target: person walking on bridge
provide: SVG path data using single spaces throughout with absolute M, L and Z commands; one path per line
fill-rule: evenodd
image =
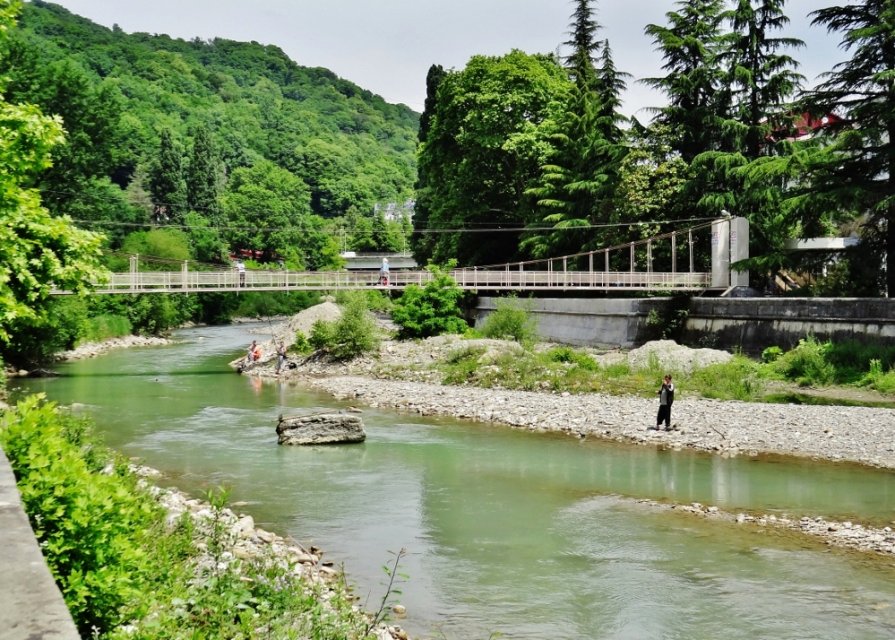
M 387 258 L 383 258 L 379 274 L 380 276 L 380 284 L 386 287 L 389 283 L 390 268 Z

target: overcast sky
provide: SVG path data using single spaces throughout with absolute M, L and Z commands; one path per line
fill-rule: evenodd
M 473 54 L 500 55 L 517 48 L 533 54 L 555 51 L 568 36 L 572 0 L 252 0 L 55 0 L 70 11 L 108 27 L 116 24 L 126 32 L 147 32 L 188 39 L 218 37 L 277 45 L 300 65 L 324 67 L 393 103 L 403 103 L 421 112 L 425 95 L 425 75 L 431 64 L 440 64 L 449 69 L 462 69 Z M 667 24 L 663 14 L 678 7 L 674 0 L 597 0 L 597 20 L 603 27 L 600 39 L 609 38 L 617 68 L 639 78 L 661 75 L 661 58 L 642 31 L 648 23 Z M 849 0 L 788 0 L 785 11 L 791 19 L 788 31 L 778 34 L 803 39 L 807 47 L 790 53 L 802 63 L 800 70 L 810 83 L 846 56 L 839 48 L 840 36 L 809 25 L 808 12 L 830 5 L 847 4 Z M 632 81 L 624 97 L 623 112 L 649 118 L 640 108 L 662 105 L 662 96 Z

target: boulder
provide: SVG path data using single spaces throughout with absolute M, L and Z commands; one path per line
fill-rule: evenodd
M 279 444 L 302 445 L 334 444 L 364 442 L 366 435 L 361 418 L 356 415 L 337 413 L 321 413 L 312 415 L 280 417 L 276 428 Z

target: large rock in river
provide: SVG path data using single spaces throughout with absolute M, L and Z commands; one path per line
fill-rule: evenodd
M 366 435 L 361 418 L 356 415 L 337 413 L 322 413 L 302 416 L 280 416 L 276 430 L 279 444 L 300 445 L 334 444 L 364 442 Z

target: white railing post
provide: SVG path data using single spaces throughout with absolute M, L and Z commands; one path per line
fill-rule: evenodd
M 672 275 L 676 274 L 677 267 L 676 246 L 676 237 L 677 231 L 672 232 L 671 239 L 671 248 L 672 260 L 671 269 Z
M 137 279 L 139 260 L 139 254 L 135 254 L 130 257 L 131 279 L 131 289 L 137 289 Z

